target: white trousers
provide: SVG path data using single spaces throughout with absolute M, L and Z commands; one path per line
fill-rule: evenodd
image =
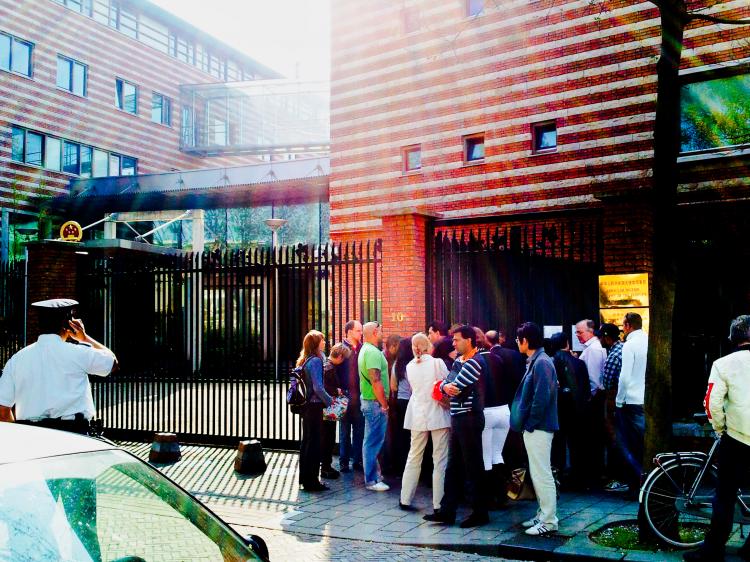
M 433 456 L 433 472 L 432 477 L 433 505 L 434 509 L 439 509 L 444 493 L 445 472 L 447 464 L 450 429 L 446 428 L 429 431 L 411 431 L 411 439 L 410 448 L 403 474 L 400 502 L 406 505 L 410 505 L 414 497 L 421 470 L 421 466 L 428 435 L 432 436 Z
M 556 488 L 551 467 L 551 450 L 554 433 L 538 430 L 531 432 L 523 431 L 523 438 L 528 457 L 530 474 L 539 505 L 537 517 L 541 522 L 557 526 L 558 520 L 556 513 Z
M 482 444 L 483 458 L 485 471 L 491 470 L 493 465 L 504 463 L 502 455 L 502 451 L 510 429 L 510 409 L 508 405 L 484 408 L 485 425 L 482 434 Z

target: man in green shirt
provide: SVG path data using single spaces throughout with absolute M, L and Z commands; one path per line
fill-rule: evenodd
M 378 322 L 368 322 L 363 327 L 363 337 L 364 343 L 359 352 L 358 359 L 358 368 L 360 380 L 361 407 L 365 421 L 365 428 L 363 448 L 363 457 L 365 482 L 367 490 L 378 491 L 387 491 L 390 487 L 382 479 L 380 468 L 377 458 L 384 443 L 387 426 L 389 385 L 387 361 L 380 348 L 382 341 L 382 334 Z

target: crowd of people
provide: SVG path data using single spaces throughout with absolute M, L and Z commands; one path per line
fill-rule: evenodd
M 539 505 L 535 517 L 523 523 L 527 534 L 541 536 L 557 531 L 557 486 L 578 490 L 600 489 L 634 496 L 641 476 L 645 422 L 643 407 L 648 339 L 639 314 L 629 313 L 624 316 L 622 332 L 616 325 L 582 320 L 575 325 L 578 352 L 573 352 L 569 336 L 562 331 L 545 338 L 540 327 L 529 321 L 518 327 L 513 340 L 502 330 L 482 331 L 479 327 L 431 322 L 426 332 L 404 337 L 391 333 L 385 340 L 379 323 L 353 320 L 344 325 L 345 339 L 332 347 L 328 359 L 323 354 L 326 343 L 322 333 L 313 330 L 305 336 L 297 366 L 304 368 L 309 396 L 303 414 L 303 433 L 300 461 L 300 486 L 310 492 L 329 489 L 319 479 L 336 479 L 341 472 L 362 471 L 366 488 L 377 493 L 389 490 L 382 473 L 401 476 L 400 509 L 416 512 L 412 502 L 427 457 L 431 456 L 433 511 L 423 519 L 441 524 L 454 524 L 459 503 L 466 500 L 472 511 L 460 524 L 464 529 L 488 524 L 490 511 L 507 505 L 507 490 L 513 468 L 526 467 Z M 323 421 L 322 410 L 337 396 L 347 396 L 348 406 L 339 420 L 339 467 L 332 467 L 336 421 Z

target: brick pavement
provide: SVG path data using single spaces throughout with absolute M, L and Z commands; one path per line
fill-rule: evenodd
M 527 537 L 519 523 L 535 514 L 536 502 L 526 501 L 517 503 L 504 510 L 491 512 L 491 524 L 475 529 L 461 529 L 457 526 L 445 527 L 422 521 L 422 515 L 431 511 L 430 490 L 420 485 L 414 503 L 421 511 L 412 514 L 398 509 L 399 479 L 386 479 L 393 487 L 388 493 L 365 491 L 361 473 L 345 474 L 338 480 L 325 482 L 332 488 L 327 492 L 312 494 L 298 490 L 297 479 L 298 454 L 292 452 L 266 451 L 267 470 L 263 475 L 253 477 L 236 474 L 233 469 L 234 449 L 182 445 L 182 461 L 157 467 L 204 502 L 229 523 L 239 529 L 250 529 L 282 548 L 292 548 L 296 552 L 305 545 L 324 559 L 333 553 L 322 544 L 335 544 L 340 539 L 356 551 L 368 552 L 426 546 L 439 549 L 459 550 L 481 554 L 496 554 L 498 545 L 503 545 L 505 555 L 522 559 L 529 549 L 546 551 L 551 557 L 588 556 L 601 559 L 671 561 L 681 560 L 681 554 L 672 552 L 624 552 L 595 545 L 588 538 L 589 533 L 610 522 L 637 518 L 637 504 L 609 494 L 561 494 L 558 506 L 560 530 L 557 535 L 546 538 Z M 124 447 L 144 459 L 148 458 L 149 444 L 126 443 Z M 280 559 L 296 560 L 283 554 Z M 469 513 L 461 510 L 459 518 Z

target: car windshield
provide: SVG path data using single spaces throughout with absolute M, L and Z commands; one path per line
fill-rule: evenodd
M 244 561 L 257 559 L 250 549 L 222 523 L 198 503 L 156 471 L 122 451 L 109 450 L 45 458 L 0 466 L 0 560 L 15 560 L 97 562 L 102 561 L 134 562 L 202 560 L 211 561 Z

